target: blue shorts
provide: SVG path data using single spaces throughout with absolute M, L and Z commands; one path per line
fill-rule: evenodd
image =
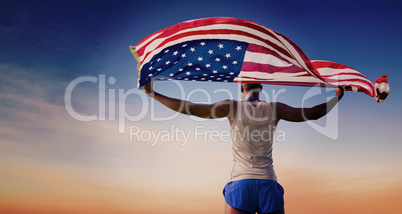
M 235 181 L 227 183 L 223 190 L 223 194 L 227 203 L 234 208 L 242 210 L 251 213 L 255 214 L 256 212 L 260 214 L 272 212 L 280 210 L 284 208 L 284 198 L 283 200 L 284 190 L 280 184 L 273 180 L 247 179 L 242 179 L 244 180 Z

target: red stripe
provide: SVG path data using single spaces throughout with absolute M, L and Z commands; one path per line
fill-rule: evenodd
M 303 82 L 297 82 L 281 81 L 273 81 L 261 79 L 253 78 L 248 78 L 246 79 L 251 79 L 260 80 L 256 82 L 258 82 L 262 84 L 274 84 L 278 85 L 297 86 L 307 86 L 311 87 L 311 86 L 330 87 L 337 87 L 335 86 L 323 83 L 319 83 Z M 234 80 L 233 82 L 251 83 L 255 83 L 256 81 L 250 81 L 244 80 L 238 81 Z M 244 78 L 246 77 L 241 77 Z
M 277 54 L 277 53 L 262 46 L 254 44 L 249 44 L 248 48 L 247 46 L 247 51 L 250 52 L 265 54 L 269 54 L 274 55 L 275 53 L 278 57 L 282 57 L 281 56 Z
M 352 75 L 362 77 L 366 80 L 363 80 L 354 78 L 350 78 L 343 80 L 338 80 L 341 81 L 354 81 L 361 82 L 367 85 L 373 90 L 374 90 L 372 82 L 365 76 L 357 71 L 351 67 L 343 64 L 333 62 L 325 61 L 314 61 L 312 62 L 313 66 L 317 69 L 322 68 L 329 68 L 334 69 L 334 72 L 338 72 L 338 73 L 333 74 L 329 75 L 322 75 L 322 76 L 326 82 L 330 82 L 339 81 L 337 80 L 331 80 L 327 78 L 329 77 L 347 75 Z M 339 72 L 337 70 L 341 70 L 344 69 L 351 69 L 355 71 L 357 72 Z
M 340 72 L 338 73 L 337 73 L 329 75 L 322 75 L 323 78 L 327 78 L 335 76 L 349 75 L 353 75 L 362 77 L 368 80 L 369 80 L 368 78 L 360 73 L 344 72 Z
M 300 48 L 294 43 L 289 39 L 281 34 L 271 29 L 269 29 L 275 33 L 271 33 L 268 29 L 257 23 L 249 21 L 241 20 L 235 20 L 235 21 L 240 23 L 234 23 L 241 26 L 243 26 L 248 27 L 263 33 L 270 36 L 280 43 L 284 45 L 286 48 L 288 53 L 292 56 L 291 58 L 295 59 L 295 58 L 289 49 L 287 49 L 288 46 L 286 45 L 278 39 L 276 37 L 280 37 L 286 40 L 298 53 L 298 54 L 302 59 L 307 66 L 309 70 L 313 72 L 317 77 L 317 78 L 321 78 L 318 72 L 314 70 L 313 66 L 311 64 L 310 60 Z
M 340 69 L 351 69 L 356 70 L 352 68 L 343 64 L 333 62 L 325 61 L 313 61 L 311 62 L 315 69 L 323 68 L 327 68 Z
M 249 52 L 265 54 L 269 54 L 274 56 L 290 64 L 294 64 L 290 62 L 281 56 L 277 53 L 262 46 L 253 44 L 249 44 L 247 51 Z M 273 66 L 268 64 L 264 66 L 258 65 L 257 66 L 253 65 L 246 65 L 242 71 L 258 71 L 258 68 L 262 70 L 259 71 L 261 71 L 265 70 L 268 73 L 275 73 L 274 68 L 270 68 L 270 66 Z M 304 70 L 304 69 L 300 68 L 296 69 L 297 68 L 293 68 L 288 71 L 284 70 L 290 68 L 288 67 L 279 67 L 278 65 L 277 69 L 283 72 L 290 73 L 297 72 L 297 70 L 303 70 L 308 73 L 312 76 L 317 78 L 323 80 L 319 74 L 315 69 L 311 70 L 315 75 L 311 75 L 311 73 Z M 310 62 L 308 59 L 307 67 L 308 66 Z M 297 61 L 297 59 L 293 58 L 294 59 Z M 260 63 L 260 64 L 264 65 L 261 63 Z M 294 66 L 297 67 L 299 66 Z
M 251 62 L 243 62 L 243 67 L 242 65 L 241 71 L 248 72 L 261 72 L 273 74 L 274 73 L 293 73 L 304 72 L 308 73 L 305 70 L 299 67 L 294 65 L 287 67 L 279 67 L 268 64 L 257 63 Z M 312 76 L 311 73 L 310 76 Z
M 276 52 L 265 47 L 259 45 L 253 44 L 249 44 L 247 48 L 246 53 L 248 52 L 257 53 L 261 54 L 272 55 L 281 60 L 287 62 L 285 63 L 293 64 L 281 56 Z
M 216 24 L 221 23 L 228 22 L 234 18 L 217 17 L 215 18 L 209 18 L 197 20 L 186 22 L 182 22 L 172 26 L 167 27 L 156 32 L 146 37 L 136 44 L 136 46 L 138 46 L 145 42 L 146 40 L 159 33 L 163 33 L 163 36 L 162 34 L 150 41 L 146 44 L 143 46 L 145 47 L 147 46 L 156 39 L 163 38 L 185 29 L 189 29 L 197 27 Z M 170 33 L 165 33 L 165 32 L 169 32 Z M 143 54 L 139 54 L 140 56 Z

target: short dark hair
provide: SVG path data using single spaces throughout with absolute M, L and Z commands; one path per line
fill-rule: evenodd
M 260 89 L 261 86 L 262 88 L 262 85 L 261 84 L 247 83 L 241 83 L 241 85 L 246 91 L 250 91 L 254 89 Z

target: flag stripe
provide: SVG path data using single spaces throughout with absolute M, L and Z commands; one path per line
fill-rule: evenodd
M 337 69 L 331 68 L 327 67 L 329 68 L 316 68 L 316 69 L 321 75 L 322 76 L 329 76 L 334 75 L 334 70 L 338 71 L 340 73 L 350 74 L 359 75 L 366 78 L 365 76 L 353 69 L 348 68 L 342 69 Z
M 167 47 L 193 40 L 212 39 L 229 39 L 233 40 L 249 42 L 253 42 L 257 44 L 265 45 L 267 45 L 261 42 L 261 41 L 242 36 L 243 35 L 226 35 L 222 34 L 208 35 L 202 34 L 204 35 L 195 35 L 182 38 L 175 40 L 173 40 L 169 43 L 165 44 L 165 46 L 163 46 L 154 50 L 153 52 L 149 52 L 149 55 L 146 55 L 142 62 L 141 61 L 141 65 L 140 69 L 142 69 L 142 66 L 150 61 L 152 58 L 154 56 L 161 52 L 165 47 Z M 285 56 L 281 56 L 288 59 L 288 61 L 294 64 L 298 64 L 296 60 L 292 58 L 289 58 Z M 282 53 L 278 52 L 276 53 L 280 54 Z M 271 48 L 269 48 L 273 50 L 275 49 Z
M 159 35 L 160 38 L 165 38 L 179 32 L 195 31 L 199 30 L 208 29 L 234 29 L 241 30 L 242 28 L 237 27 L 244 27 L 243 30 L 245 32 L 253 32 L 253 34 L 263 37 L 267 36 L 272 37 L 275 42 L 276 39 L 277 45 L 285 47 L 283 44 L 279 44 L 279 42 L 276 38 L 278 37 L 277 33 L 263 26 L 256 23 L 244 20 L 235 19 L 231 18 L 209 18 L 208 20 L 204 19 L 196 20 L 193 21 L 180 23 L 174 26 L 169 27 L 155 33 Z M 144 44 L 148 45 L 155 40 L 155 38 L 149 39 L 146 38 L 137 44 L 140 50 Z M 139 55 L 142 55 L 142 52 L 140 51 Z
M 263 43 L 265 43 L 266 46 L 271 48 L 275 50 L 280 54 L 286 56 L 287 58 L 291 58 L 292 57 L 286 50 L 269 40 L 263 39 L 253 34 L 251 34 L 247 32 L 240 31 L 227 29 L 214 29 L 212 30 L 207 30 L 197 31 L 187 32 L 170 37 L 165 39 L 156 47 L 154 48 L 160 48 L 172 41 L 191 36 L 202 35 L 207 35 L 211 38 L 216 38 L 212 35 L 226 35 L 226 38 L 230 38 L 229 35 L 235 38 L 237 37 L 235 36 L 240 36 L 241 40 L 239 41 L 246 41 L 252 39 L 257 40 Z M 149 54 L 149 52 L 145 54 L 145 59 Z
M 315 72 L 311 72 L 311 65 L 306 65 L 306 62 L 308 62 L 308 57 L 300 57 L 300 52 L 302 56 L 304 56 L 304 53 L 297 47 L 293 47 L 294 44 L 290 44 L 291 41 L 286 39 L 283 39 L 283 36 L 269 29 L 256 24 L 244 23 L 239 22 L 241 23 L 236 23 L 237 25 L 241 25 L 246 26 L 252 29 L 255 29 L 268 35 L 270 36 L 269 41 L 267 40 L 260 40 L 260 42 L 264 42 L 266 44 L 270 43 L 273 45 L 271 46 L 266 46 L 271 49 L 272 48 L 278 47 L 279 48 L 278 40 L 274 39 L 273 37 L 281 39 L 280 43 L 283 44 L 284 42 L 289 44 L 288 46 L 279 45 L 282 49 L 283 50 L 279 50 L 279 53 L 289 57 L 289 56 L 293 56 L 304 62 L 304 64 L 297 61 L 291 60 L 294 64 L 304 68 L 314 75 L 318 76 Z M 246 31 L 240 31 L 240 30 L 237 32 L 243 32 L 247 35 L 253 35 L 249 33 L 250 29 L 246 29 Z M 205 31 L 195 31 L 195 32 L 207 34 L 207 32 Z M 155 43 L 154 45 L 150 45 L 151 49 L 155 49 Z M 255 38 L 261 38 L 260 35 L 256 35 Z M 142 53 L 140 49 L 138 54 L 142 55 Z M 231 27 L 235 26 L 232 24 L 234 26 L 224 26 L 228 28 Z M 168 35 L 172 35 L 174 34 L 170 32 Z M 165 40 L 169 40 L 169 38 L 164 38 Z M 245 38 L 246 39 L 242 41 L 246 41 L 249 39 Z M 158 47 L 162 47 L 160 43 Z M 228 29 L 224 28 L 223 28 L 224 31 Z M 309 66 L 310 70 L 306 68 Z M 146 54 L 145 58 L 148 56 Z M 177 37 L 180 38 L 182 37 Z
M 254 22 L 232 18 L 220 17 L 187 21 L 168 27 L 148 36 L 142 40 L 134 47 L 130 48 L 139 63 L 139 88 L 152 79 L 169 80 L 175 79 L 193 81 L 249 82 L 286 85 L 333 87 L 341 86 L 346 90 L 363 92 L 376 98 L 377 102 L 382 102 L 388 94 L 389 88 L 386 75 L 377 79 L 375 85 L 365 76 L 349 66 L 332 62 L 319 60 L 311 61 L 298 46 L 280 33 Z
M 358 78 L 367 81 L 371 82 L 363 75 L 359 75 L 355 73 L 343 72 L 341 71 L 343 70 L 333 70 L 337 72 L 332 74 L 327 75 L 323 75 L 321 76 L 325 79 L 343 79 L 352 78 Z
M 299 72 L 308 73 L 296 66 L 282 67 L 269 64 L 258 63 L 250 62 L 243 62 L 243 66 L 241 70 L 243 72 L 263 72 L 271 74 L 276 73 L 295 73 Z
M 152 40 L 148 41 L 147 42 L 146 46 L 152 47 L 150 49 L 151 51 L 153 46 L 154 47 L 158 46 L 162 41 L 171 37 L 179 34 L 198 31 L 199 32 L 208 30 L 225 29 L 229 29 L 236 30 L 244 32 L 248 32 L 257 36 L 261 38 L 263 38 L 267 37 L 267 35 L 253 28 L 249 28 L 248 26 L 245 26 L 233 24 L 214 24 L 216 25 L 200 26 L 199 26 L 192 28 L 174 31 L 172 31 L 168 34 L 164 33 L 165 34 L 158 34 L 158 38 L 153 38 Z M 271 41 L 275 43 L 276 45 L 280 46 L 284 49 L 286 49 L 285 45 L 275 39 L 273 35 L 269 35 Z M 146 50 L 141 47 L 145 46 L 141 43 L 138 48 L 139 50 L 139 54 L 142 56 L 143 52 L 147 52 Z
M 336 69 L 352 69 L 352 70 L 354 69 L 346 65 L 338 63 L 331 62 L 327 61 L 319 60 L 312 60 L 311 62 L 314 66 L 316 68 L 324 68 L 324 67 Z
M 263 54 L 250 52 L 246 52 L 244 60 L 244 62 L 252 62 L 250 63 L 256 62 L 260 62 L 260 63 L 272 65 L 278 67 L 289 67 L 293 65 L 294 64 L 291 64 L 286 61 L 282 60 L 276 56 L 271 54 Z

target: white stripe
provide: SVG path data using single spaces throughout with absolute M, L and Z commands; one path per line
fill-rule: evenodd
M 283 43 L 287 48 L 288 52 L 290 52 L 295 58 L 299 63 L 294 65 L 300 65 L 299 67 L 303 68 L 311 74 L 313 75 L 313 72 L 309 70 L 307 66 L 304 62 L 300 55 L 294 47 L 285 39 L 284 39 L 282 35 L 278 35 L 277 33 L 272 30 L 268 28 L 266 29 L 268 30 L 277 37 L 277 39 Z
M 263 64 L 267 64 L 279 67 L 289 67 L 293 65 L 288 63 L 289 62 L 284 61 L 273 55 L 272 54 L 258 53 L 246 51 L 245 57 L 244 58 L 244 62 L 250 62 Z
M 136 46 L 135 46 L 138 51 L 140 49 L 150 41 L 152 40 L 161 34 L 162 32 L 158 33 L 154 33 L 156 34 L 152 36 L 146 40 L 140 43 L 136 44 Z
M 336 80 L 341 80 L 358 79 L 363 80 L 368 82 L 372 82 L 369 79 L 359 76 L 351 74 L 352 75 L 346 74 L 341 74 L 343 75 L 339 75 L 330 77 L 323 77 L 323 79 Z
M 354 73 L 361 74 L 361 73 L 353 69 L 348 68 L 342 69 L 337 69 L 325 67 L 321 68 L 319 68 L 315 69 L 320 73 L 320 75 L 324 76 L 331 75 L 343 72 L 352 73 Z
M 259 24 L 255 23 L 250 23 L 256 25 L 265 29 L 275 36 L 277 38 L 273 38 L 273 40 L 268 40 L 272 42 L 273 42 L 286 50 L 288 50 L 288 53 L 292 53 L 290 54 L 293 55 L 300 64 L 302 66 L 298 66 L 298 64 L 294 64 L 297 66 L 303 68 L 308 71 L 310 71 L 309 70 L 304 62 L 304 61 L 300 56 L 300 55 L 297 51 L 293 46 L 292 44 L 291 44 L 281 35 L 269 28 Z M 266 34 L 263 35 L 267 36 Z M 272 38 L 271 36 L 268 37 Z M 279 42 L 279 43 L 277 42 L 278 40 Z

